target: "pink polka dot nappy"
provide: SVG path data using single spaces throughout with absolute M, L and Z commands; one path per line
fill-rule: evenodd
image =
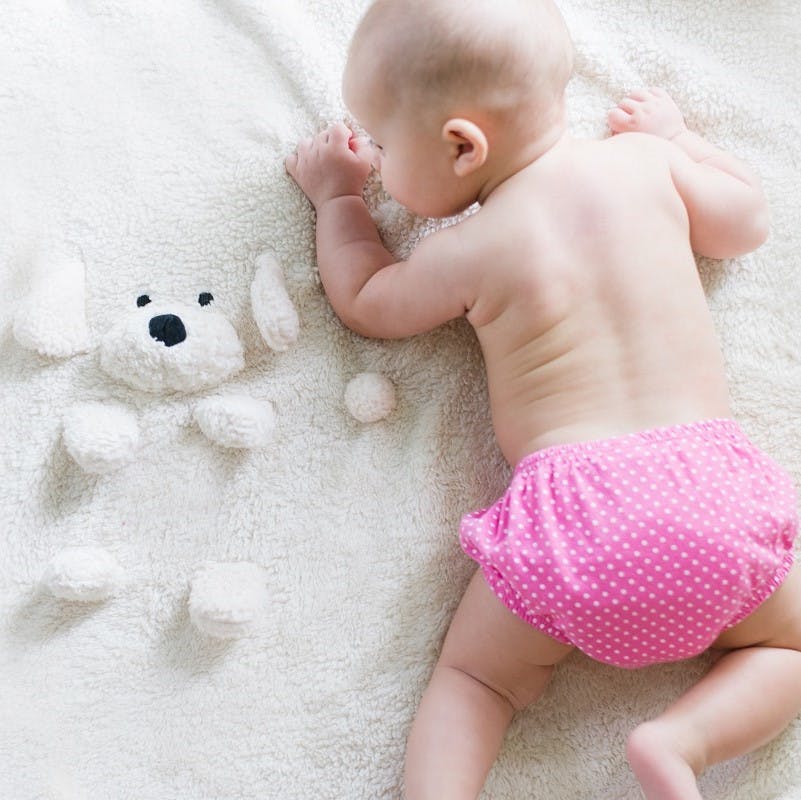
M 752 444 L 734 420 L 710 420 L 636 433 L 599 441 L 549 447 L 529 455 L 517 465 L 506 493 L 492 506 L 463 517 L 460 538 L 465 553 L 478 562 L 491 589 L 511 611 L 552 638 L 576 646 L 594 659 L 629 669 L 692 657 L 708 648 L 722 631 L 751 614 L 783 582 L 793 563 L 793 543 L 798 527 L 795 491 L 790 477 L 769 457 Z

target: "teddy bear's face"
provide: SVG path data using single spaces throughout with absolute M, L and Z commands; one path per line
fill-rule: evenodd
M 134 309 L 122 316 L 103 338 L 100 345 L 100 363 L 103 370 L 116 379 L 137 389 L 153 392 L 193 392 L 219 384 L 244 367 L 243 349 L 235 329 L 223 315 L 213 309 L 213 296 L 202 292 L 194 305 L 154 300 L 148 295 L 138 296 Z

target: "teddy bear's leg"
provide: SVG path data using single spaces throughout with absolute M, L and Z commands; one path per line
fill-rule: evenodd
M 258 631 L 269 598 L 266 579 L 266 572 L 263 567 L 250 562 L 224 563 L 208 561 L 204 563 L 194 575 L 188 604 L 190 619 L 200 631 L 215 638 L 230 639 L 250 635 Z
M 283 272 L 280 265 L 273 254 L 268 251 L 258 256 L 256 260 L 256 272 L 251 287 L 251 299 L 254 318 L 265 341 L 272 350 L 284 351 L 295 342 L 298 336 L 299 324 L 298 316 L 293 304 L 286 291 Z
M 122 570 L 111 554 L 101 548 L 93 546 L 73 546 L 64 548 L 51 559 L 41 579 L 41 585 L 56 597 L 72 601 L 87 602 L 98 602 L 107 598 L 115 592 L 122 577 Z
M 134 414 L 122 407 L 93 402 L 76 404 L 65 413 L 63 421 L 63 439 L 67 450 L 74 460 L 86 471 L 92 473 L 105 473 L 118 469 L 133 460 L 139 447 L 139 425 Z
M 30 291 L 15 313 L 13 324 L 13 335 L 21 346 L 52 358 L 65 358 L 90 350 L 90 342 L 85 309 L 85 266 L 78 258 L 59 255 L 42 256 L 33 266 L 33 277 Z

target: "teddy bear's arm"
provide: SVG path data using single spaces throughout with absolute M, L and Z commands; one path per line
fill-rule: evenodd
M 210 396 L 196 404 L 194 411 L 194 418 L 204 434 L 212 441 L 224 447 L 235 448 L 252 448 L 266 446 L 273 438 L 276 418 L 270 401 L 255 399 L 245 395 Z
M 99 474 L 113 471 L 131 462 L 137 454 L 140 437 L 139 426 L 135 415 L 123 407 L 95 402 L 78 403 L 66 412 L 63 419 L 63 439 L 67 450 L 72 457 L 86 472 Z
M 285 351 L 297 340 L 299 329 L 299 322 L 297 313 L 285 287 L 283 272 L 274 255 L 268 250 L 256 258 L 256 273 L 251 286 L 251 296 L 253 315 L 263 338 L 270 348 L 276 351 Z

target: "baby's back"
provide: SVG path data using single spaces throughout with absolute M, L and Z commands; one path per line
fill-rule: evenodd
M 602 141 L 566 141 L 501 186 L 466 228 L 468 241 L 474 239 L 487 260 L 485 282 L 468 317 L 476 329 L 485 356 L 495 431 L 507 459 L 513 463 L 534 450 L 554 444 L 603 438 L 649 428 L 707 418 L 730 416 L 723 363 L 689 241 L 688 214 L 672 180 L 664 142 L 648 135 L 626 134 Z

